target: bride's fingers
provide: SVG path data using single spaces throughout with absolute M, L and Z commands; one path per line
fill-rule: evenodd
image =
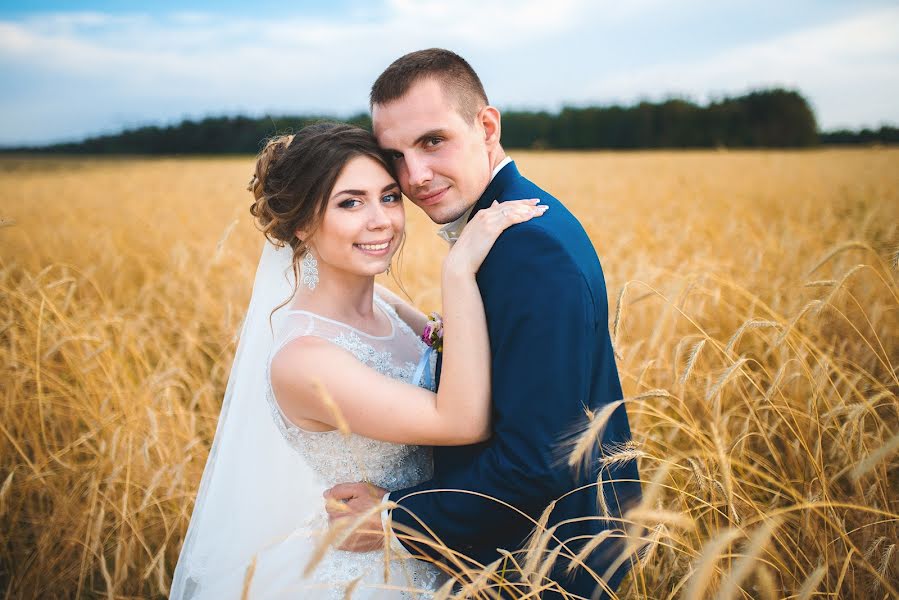
M 512 225 L 524 222 L 544 214 L 548 208 L 548 205 L 538 205 L 539 199 L 527 199 L 506 202 L 494 205 L 478 214 L 473 222 L 474 226 L 469 233 L 468 228 L 463 232 L 462 238 L 474 237 L 492 243 L 500 233 Z
M 541 205 L 537 206 L 531 205 L 520 205 L 504 208 L 500 213 L 500 221 L 499 225 L 504 228 L 512 224 L 523 222 L 540 215 L 544 214 L 548 209 L 548 205 Z
M 491 208 L 498 206 L 502 208 L 513 206 L 534 206 L 540 203 L 540 198 L 530 198 L 526 199 L 509 200 L 504 202 L 500 205 L 495 201 Z
M 548 205 L 539 205 L 539 199 L 524 199 L 508 201 L 498 205 L 491 206 L 489 215 L 499 215 L 503 218 L 513 220 L 510 222 L 521 222 L 517 220 L 522 217 L 530 218 L 545 211 Z M 535 213 L 534 211 L 540 211 Z
M 361 491 L 365 491 L 364 484 L 358 483 L 340 483 L 326 490 L 322 495 L 326 498 L 342 499 L 344 500 L 359 496 Z
M 344 502 L 331 498 L 327 498 L 325 504 L 325 509 L 329 517 L 337 517 L 345 515 L 351 511 L 351 508 Z

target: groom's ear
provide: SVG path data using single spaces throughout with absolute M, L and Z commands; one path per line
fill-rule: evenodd
M 479 111 L 478 118 L 485 133 L 485 143 L 489 148 L 499 144 L 501 131 L 501 118 L 499 110 L 492 106 L 487 105 Z

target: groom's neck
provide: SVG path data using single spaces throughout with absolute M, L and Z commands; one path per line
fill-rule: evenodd
M 501 145 L 497 144 L 495 147 L 488 151 L 488 160 L 490 168 L 490 176 L 478 194 L 478 196 L 472 199 L 471 203 L 467 210 L 470 211 L 477 202 L 478 198 L 483 195 L 487 188 L 493 180 L 493 173 L 501 162 L 506 158 L 506 154 Z
M 473 198 L 465 210 L 456 220 L 464 219 L 467 223 L 468 217 L 480 198 L 492 182 L 494 177 L 493 174 L 499 164 L 507 157 L 501 145 L 497 145 L 493 150 L 488 152 L 488 158 L 491 175 L 481 191 L 479 192 L 477 197 Z
M 501 145 L 497 144 L 497 146 L 488 153 L 488 155 L 490 162 L 491 174 L 495 170 L 498 165 L 506 158 L 506 154 L 504 150 Z

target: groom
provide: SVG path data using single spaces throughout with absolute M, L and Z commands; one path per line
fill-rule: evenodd
M 500 145 L 500 112 L 490 105 L 478 76 L 464 59 L 447 50 L 431 49 L 410 53 L 396 60 L 380 76 L 371 89 L 372 127 L 379 143 L 392 157 L 403 193 L 436 223 L 444 225 L 439 234 L 452 243 L 475 213 L 493 202 L 536 197 L 551 208 L 543 217 L 509 228 L 498 239 L 477 275 L 487 317 L 492 357 L 492 438 L 470 446 L 434 448 L 434 478 L 414 487 L 392 492 L 386 497 L 400 507 L 392 511 L 392 544 L 417 556 L 425 555 L 454 571 L 453 562 L 429 543 L 431 536 L 419 532 L 418 542 L 403 533 L 430 531 L 453 552 L 485 566 L 503 557 L 498 548 L 514 553 L 522 549 L 535 523 L 552 502 L 556 502 L 545 526 L 556 534 L 546 547 L 546 557 L 560 542 L 565 544 L 549 577 L 557 584 L 540 595 L 544 598 L 562 598 L 560 590 L 588 598 L 615 590 L 631 565 L 621 559 L 624 545 L 619 533 L 621 514 L 642 496 L 635 462 L 601 465 L 601 454 L 632 439 L 623 403 L 613 410 L 586 466 L 569 468 L 564 441 L 622 395 L 608 328 L 607 291 L 597 255 L 582 226 L 561 202 L 523 177 Z M 364 514 L 382 501 L 382 491 L 365 483 L 335 485 L 325 496 L 344 503 L 346 510 L 330 510 L 332 520 Z M 348 539 L 343 549 L 364 551 L 379 548 L 385 536 L 359 533 Z M 571 574 L 565 568 L 589 539 L 609 535 Z M 515 561 L 503 566 L 508 587 L 516 585 Z M 376 514 L 365 529 L 381 531 L 382 521 Z M 597 581 L 610 567 L 618 565 L 602 584 Z

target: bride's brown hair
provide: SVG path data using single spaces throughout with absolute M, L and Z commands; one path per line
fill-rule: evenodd
M 292 248 L 292 262 L 295 280 L 299 282 L 299 263 L 307 249 L 306 241 L 298 238 L 295 232 L 302 230 L 308 239 L 321 223 L 334 185 L 345 165 L 354 158 L 361 156 L 369 157 L 381 164 L 390 175 L 396 179 L 391 163 L 380 148 L 370 132 L 352 125 L 325 122 L 307 126 L 295 134 L 277 136 L 269 139 L 257 158 L 254 174 L 247 189 L 253 193 L 254 201 L 250 209 L 258 227 L 271 242 L 280 247 L 287 245 Z

